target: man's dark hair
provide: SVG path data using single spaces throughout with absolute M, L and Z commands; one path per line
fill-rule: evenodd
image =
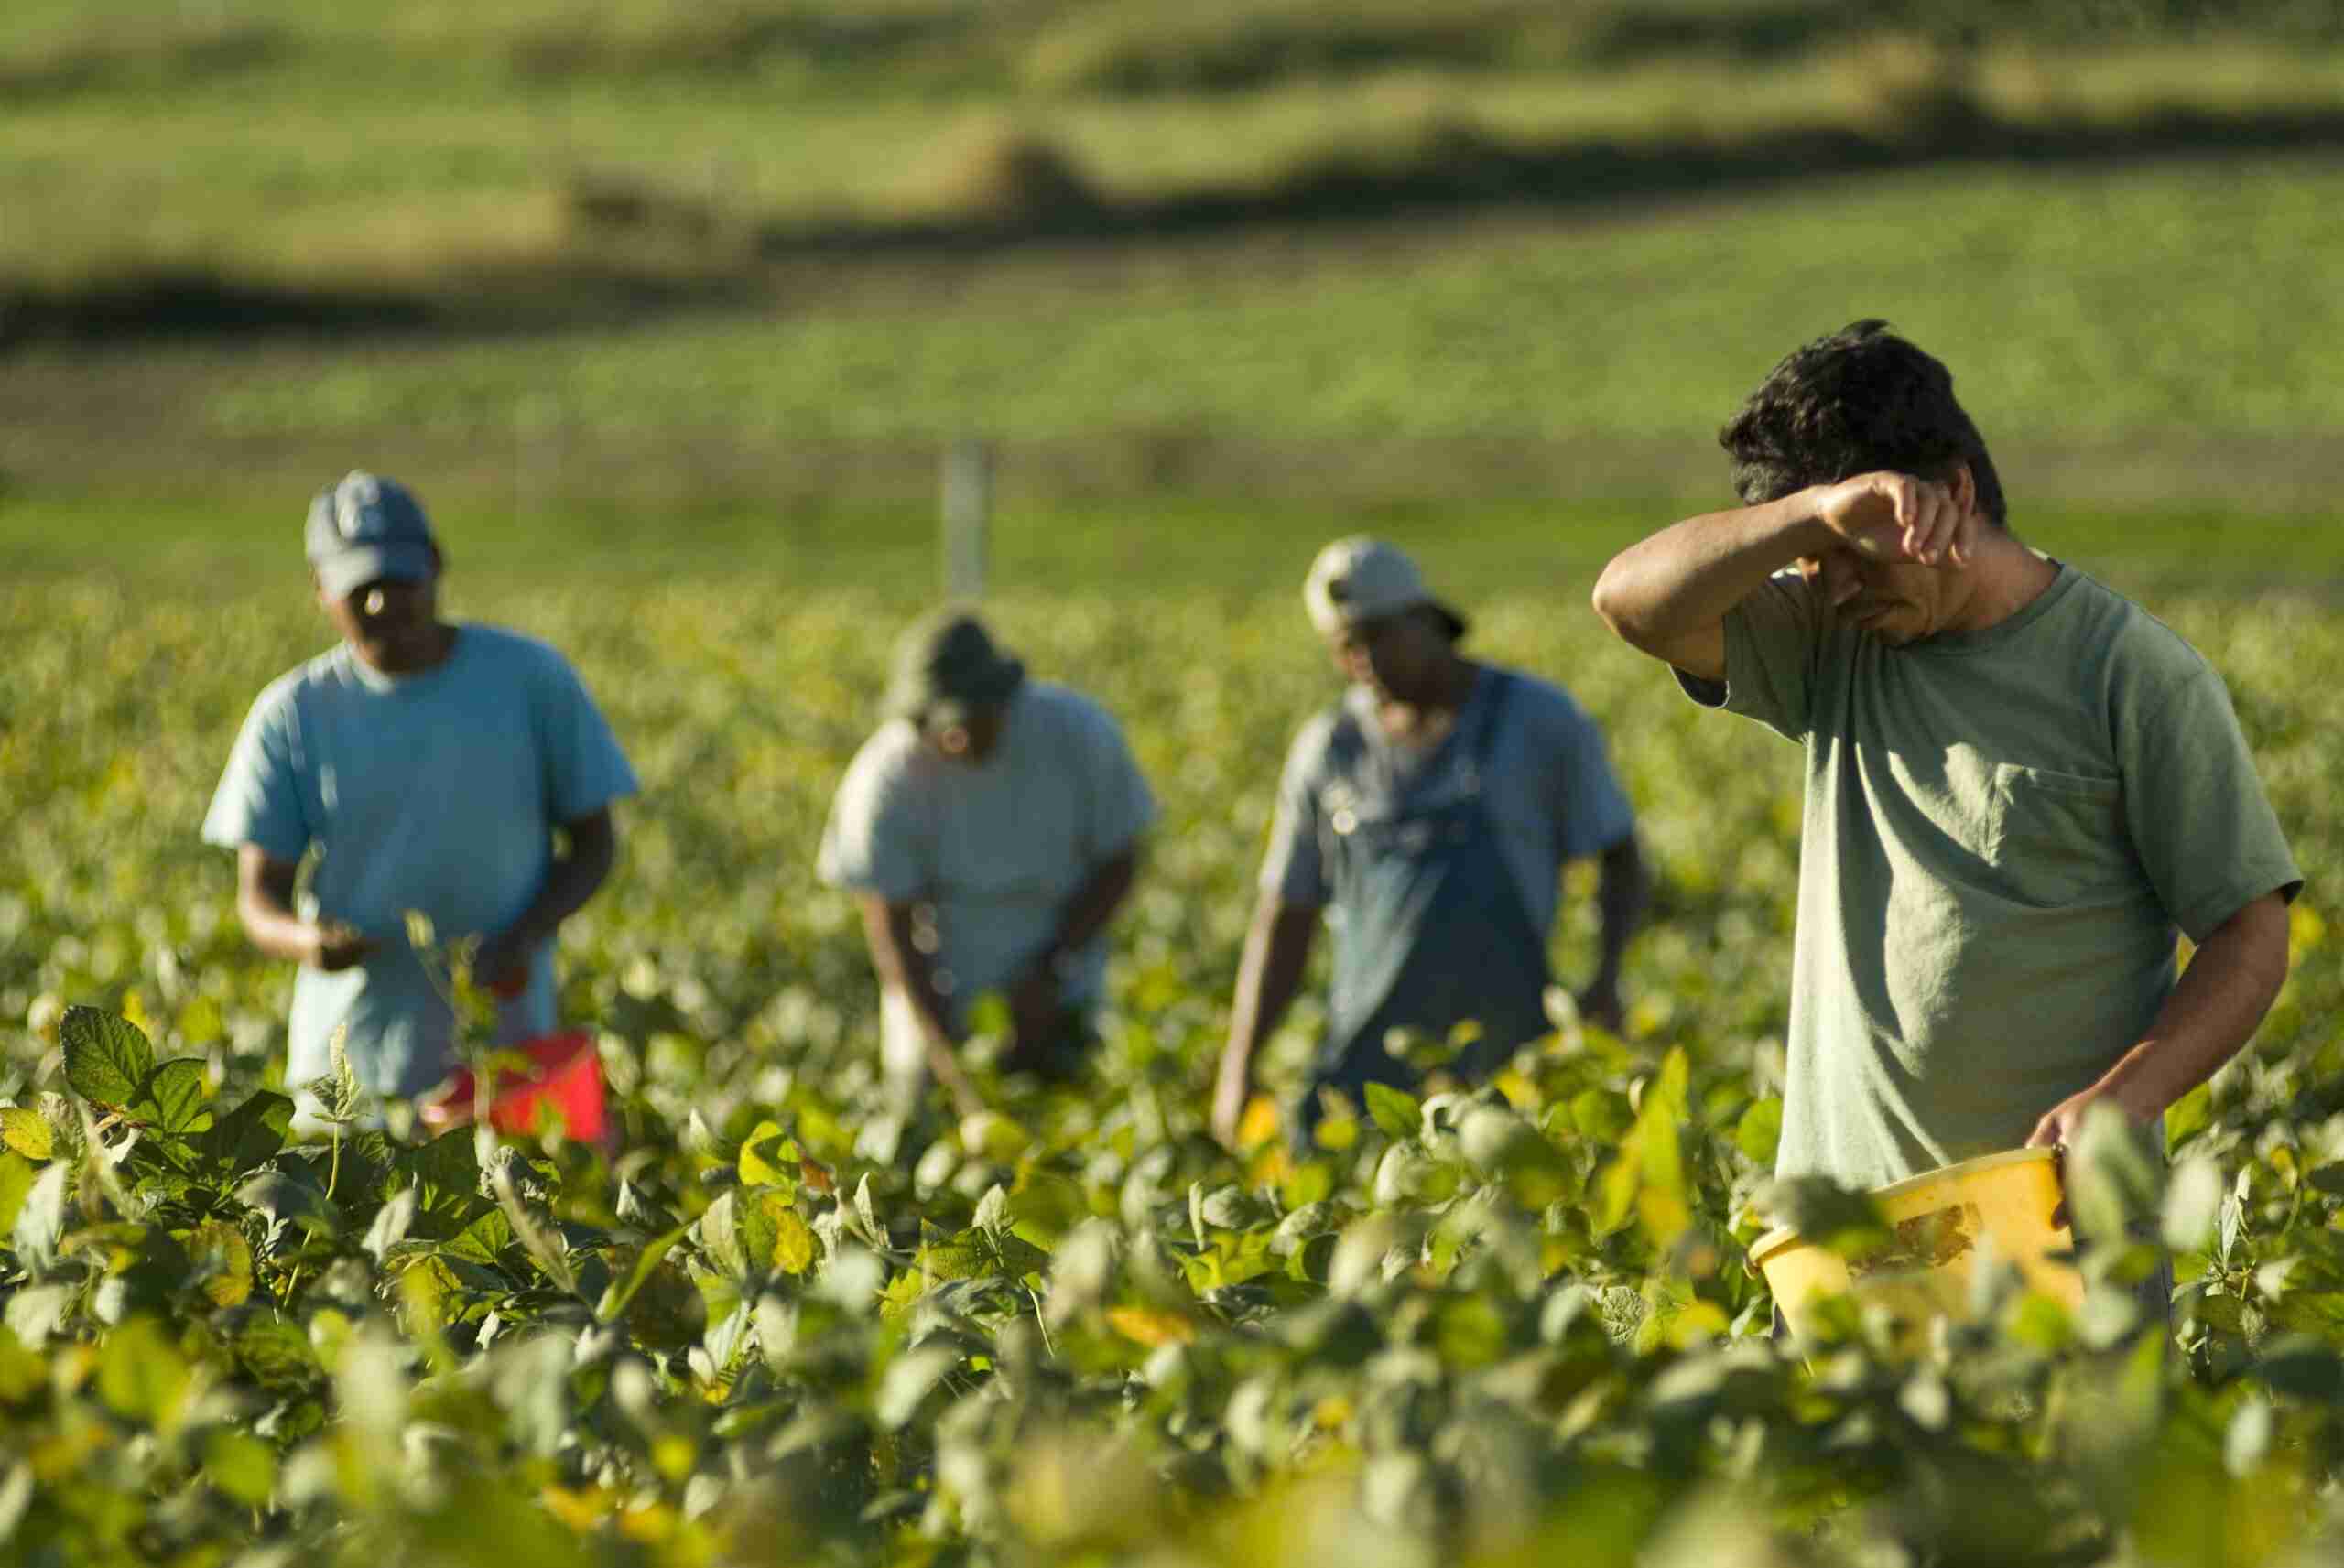
M 1981 435 L 1954 397 L 1952 374 L 1940 362 L 1890 330 L 1884 320 L 1865 319 L 1799 348 L 1780 362 L 1719 434 L 1720 443 L 1733 459 L 1732 484 L 1746 504 L 1758 504 L 1806 488 L 1881 470 L 1937 481 L 1948 476 L 1957 463 L 1967 464 L 1974 482 L 1977 509 L 1999 526 L 2007 526 L 2005 498 Z

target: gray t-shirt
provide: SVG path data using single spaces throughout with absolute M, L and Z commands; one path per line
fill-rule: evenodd
M 378 949 L 363 966 L 331 973 L 303 966 L 294 984 L 287 1081 L 297 1087 L 328 1073 L 331 1032 L 347 1022 L 349 1057 L 362 1084 L 385 1095 L 415 1096 L 449 1071 L 452 1014 L 409 945 L 406 912 L 429 914 L 440 942 L 502 931 L 534 901 L 551 863 L 551 831 L 635 792 L 637 781 L 600 712 L 562 655 L 540 642 L 488 625 L 462 623 L 451 654 L 434 669 L 402 677 L 380 674 L 342 644 L 273 682 L 256 700 L 240 733 L 201 827 L 205 842 L 231 848 L 252 842 L 276 860 L 298 862 L 313 845 L 320 852 L 300 913 L 346 922 L 375 940 Z M 557 1017 L 550 947 L 535 954 L 526 991 L 500 1008 L 500 1038 L 512 1042 L 551 1032 Z
M 2218 673 L 2178 635 L 2122 597 L 2065 565 L 2048 589 L 2013 616 L 1983 631 L 1943 633 L 1897 649 L 1839 622 L 1796 571 L 1776 575 L 1726 617 L 1726 687 L 1677 672 L 1693 698 L 1759 719 L 1807 748 L 1807 771 L 1785 1109 L 1776 1171 L 1872 1186 L 2023 1142 L 2043 1113 L 2089 1085 L 2143 1037 L 2175 983 L 2176 930 L 2198 941 L 2254 898 L 2301 885 Z
M 1558 874 L 1565 862 L 1609 850 L 1633 831 L 1633 816 L 1609 764 L 1600 730 L 1564 690 L 1531 676 L 1510 671 L 1513 676 L 1481 787 L 1505 865 L 1522 894 L 1524 908 L 1542 939 L 1551 931 L 1559 898 Z M 1422 757 L 1386 740 L 1369 689 L 1352 685 L 1342 699 L 1367 744 L 1357 750 L 1334 746 L 1337 714 L 1320 713 L 1299 730 L 1286 761 L 1268 849 L 1258 880 L 1261 890 L 1293 906 L 1325 907 L 1333 895 L 1335 859 L 1346 851 L 1332 817 L 1347 803 L 1373 805 L 1406 798 L 1418 788 L 1439 788 L 1445 781 L 1424 777 Z M 1473 736 L 1496 684 L 1485 667 L 1456 721 L 1455 733 Z
M 939 756 L 905 719 L 888 721 L 861 747 L 839 786 L 818 857 L 817 872 L 830 885 L 933 908 L 939 979 L 959 1015 L 976 996 L 1005 989 L 1056 935 L 1061 908 L 1100 864 L 1130 848 L 1156 819 L 1156 802 L 1113 719 L 1091 699 L 1062 687 L 1028 680 L 1012 697 L 996 748 L 981 766 Z M 891 992 L 883 997 L 883 1037 L 890 1069 L 915 1069 L 925 1054 L 906 1000 Z M 1066 988 L 1069 1004 L 1093 1005 L 1103 996 L 1106 945 L 1102 937 L 1078 955 Z

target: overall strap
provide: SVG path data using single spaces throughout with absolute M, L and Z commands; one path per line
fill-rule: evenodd
M 1493 686 L 1475 741 L 1473 756 L 1477 769 L 1485 773 L 1494 752 L 1501 728 L 1500 721 L 1507 702 L 1516 684 L 1514 673 L 1486 665 Z

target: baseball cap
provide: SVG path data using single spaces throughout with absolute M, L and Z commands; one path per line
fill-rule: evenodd
M 384 579 L 420 581 L 434 571 L 436 543 L 425 513 L 412 493 L 396 481 L 354 470 L 334 485 L 319 492 L 310 503 L 305 530 L 306 554 L 323 590 L 337 600 L 367 582 Z
M 1452 636 L 1462 634 L 1468 625 L 1465 618 L 1433 595 L 1414 561 L 1396 546 L 1362 535 L 1339 540 L 1323 548 L 1311 567 L 1304 589 L 1306 607 L 1313 626 L 1323 635 L 1418 606 L 1429 606 L 1447 621 Z
M 950 722 L 964 720 L 971 709 L 1006 700 L 1023 681 L 1026 672 L 1022 662 L 999 648 L 980 619 L 966 611 L 946 611 L 928 616 L 907 630 L 898 642 L 886 705 L 890 716 Z

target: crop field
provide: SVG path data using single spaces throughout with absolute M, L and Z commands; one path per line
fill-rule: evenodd
M 2323 0 L 15 0 L 0 46 L 0 1563 L 8 1568 L 2227 1568 L 2335 1562 L 2344 1541 L 2344 24 Z M 1778 1343 L 1748 1245 L 1784 1218 L 1857 1256 L 1888 1238 L 1848 1194 L 1768 1183 L 1780 1127 L 1800 815 L 1799 753 L 1757 726 L 1698 711 L 1588 608 L 1603 561 L 1666 520 L 1726 500 L 1718 423 L 1793 342 L 1878 314 L 1946 358 L 1998 458 L 2020 536 L 2140 598 L 2219 667 L 2304 874 L 2286 987 L 2244 1054 L 2167 1115 L 2165 1164 L 2095 1127 L 2067 1165 L 2090 1294 L 2078 1312 L 2002 1281 L 1917 1349 L 1846 1303 L 1804 1356 Z M 331 1082 L 331 1131 L 295 1140 L 283 1058 L 291 975 L 239 929 L 231 857 L 197 841 L 202 812 L 254 695 L 330 640 L 295 554 L 301 501 L 354 465 L 414 482 L 450 546 L 449 609 L 549 640 L 576 663 L 640 774 L 612 880 L 562 933 L 561 1012 L 593 1038 L 621 1134 L 608 1157 L 549 1134 L 442 1133 Z M 1339 690 L 1297 590 L 1319 544 L 1363 529 L 1401 542 L 1475 619 L 1469 650 L 1561 681 L 1602 725 L 1658 881 L 1613 1035 L 1571 1014 L 1486 1087 L 1375 1093 L 1297 1152 L 1279 1134 L 1323 1021 L 1324 942 L 1232 1152 L 1205 1125 L 1279 765 L 1294 730 Z M 931 597 L 939 455 L 977 438 L 997 460 L 986 611 L 1013 650 L 1117 713 L 1164 810 L 1112 937 L 1101 1046 L 1069 1086 L 1003 1075 L 991 1031 L 971 1047 L 985 1115 L 896 1108 L 879 1082 L 875 985 L 855 909 L 812 875 L 830 793 L 874 720 L 892 637 Z M 1593 963 L 1592 868 L 1572 868 L 1552 957 L 1565 983 Z M 2132 1288 L 2173 1263 L 2169 1336 Z
M 2303 594 L 2168 593 L 2152 601 L 2224 671 L 2311 888 L 2293 920 L 2294 976 L 2247 1055 L 2170 1117 L 2171 1177 L 2088 1145 L 2071 1180 L 2087 1220 L 2142 1215 L 2157 1243 L 2093 1249 L 2084 1312 L 2015 1295 L 1907 1363 L 1864 1321 L 1804 1364 L 1767 1343 L 1765 1292 L 1742 1262 L 1775 1132 L 1796 853 L 1797 754 L 1754 727 L 1698 713 L 1593 622 L 1579 572 L 1474 600 L 1480 650 L 1564 679 L 1606 727 L 1663 885 L 1629 965 L 1624 1038 L 1570 1022 L 1480 1093 L 1379 1096 L 1299 1161 L 1264 1139 L 1235 1159 L 1203 1136 L 1201 1118 L 1284 741 L 1334 687 L 1291 595 L 1236 586 L 1008 596 L 995 618 L 1037 671 L 1091 689 L 1121 715 L 1167 811 L 1114 940 L 1111 1020 L 1091 1076 L 1063 1091 L 980 1074 L 998 1114 L 984 1127 L 886 1115 L 874 1080 L 874 988 L 852 912 L 808 869 L 830 789 L 872 719 L 887 638 L 910 600 L 752 578 L 624 589 L 591 579 L 458 585 L 457 608 L 545 635 L 572 654 L 643 774 L 617 877 L 564 934 L 564 1010 L 596 1033 L 625 1131 L 614 1165 L 570 1145 L 349 1132 L 288 1145 L 277 1072 L 288 974 L 244 946 L 226 858 L 195 843 L 201 810 L 252 692 L 325 635 L 298 592 L 224 594 L 87 577 L 0 588 L 0 1542 L 18 1563 L 2263 1563 L 2335 1546 L 2344 1422 L 2344 1130 L 2336 938 L 2319 912 L 2344 863 L 2334 778 L 2344 622 Z M 2178 1259 L 2175 1346 L 2160 1358 L 2123 1290 L 2163 1246 Z M 1305 1002 L 1270 1053 L 1268 1087 L 1291 1087 L 1318 1013 Z M 1558 974 L 1583 973 L 1592 942 L 1581 897 L 1557 939 Z

